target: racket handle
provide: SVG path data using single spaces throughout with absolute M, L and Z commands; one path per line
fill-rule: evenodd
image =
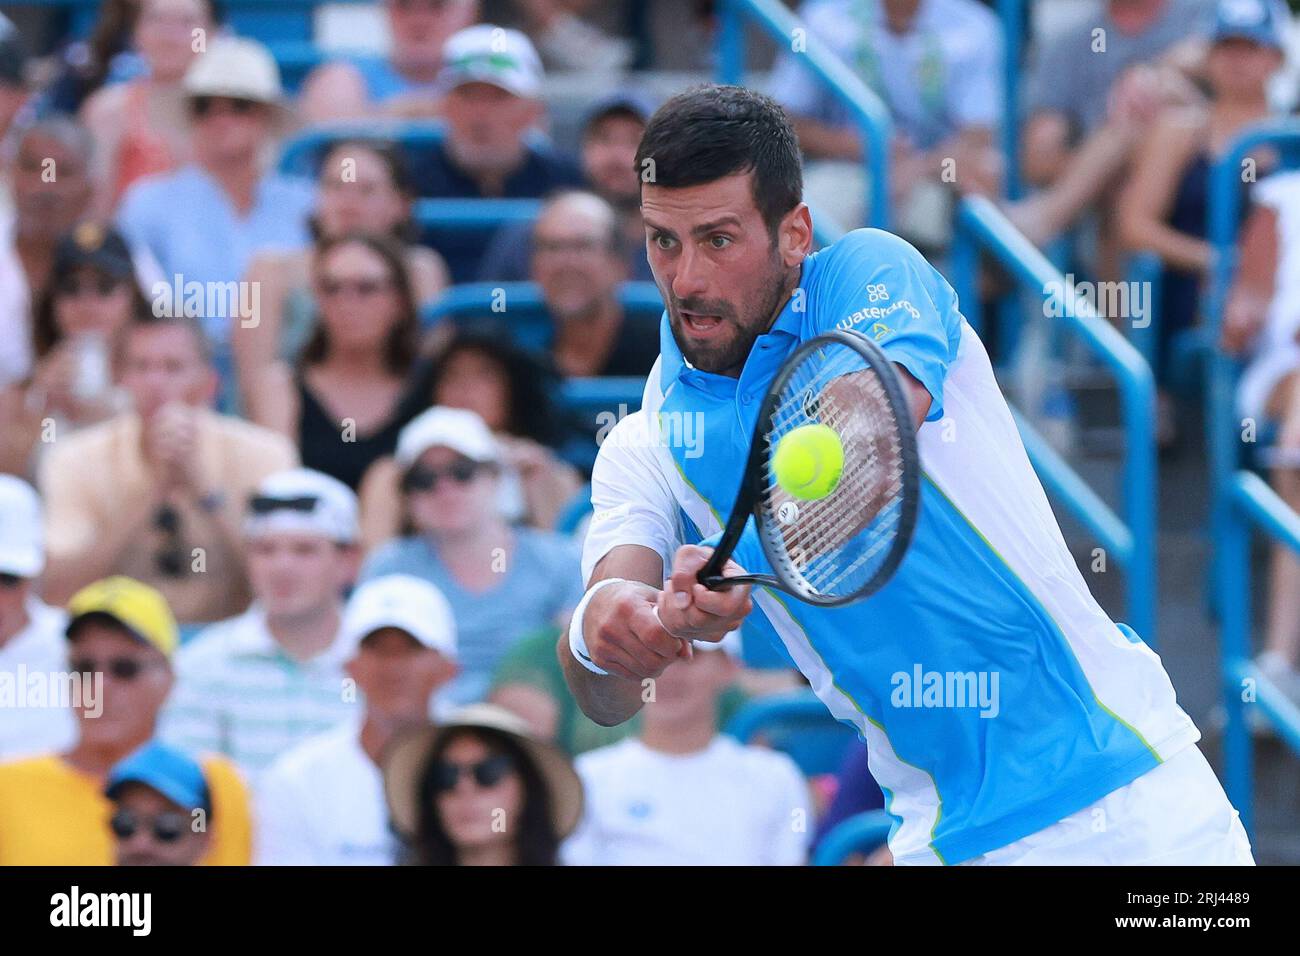
M 700 583 L 710 590 L 720 590 L 729 588 L 737 584 L 747 583 L 746 581 L 735 577 L 730 578 L 714 574 L 706 574 L 702 571 L 699 579 Z

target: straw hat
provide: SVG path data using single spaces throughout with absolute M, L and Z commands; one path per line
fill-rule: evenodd
M 583 807 L 583 791 L 581 782 L 569 758 L 557 748 L 534 738 L 525 721 L 503 708 L 488 704 L 473 704 L 461 708 L 441 724 L 421 727 L 400 736 L 388 747 L 382 762 L 385 788 L 391 819 L 395 828 L 408 838 L 414 837 L 418 828 L 419 813 L 419 782 L 427 767 L 430 756 L 445 734 L 460 728 L 477 728 L 499 732 L 513 739 L 533 763 L 548 789 L 550 799 L 552 824 L 560 839 L 570 834 L 579 822 Z

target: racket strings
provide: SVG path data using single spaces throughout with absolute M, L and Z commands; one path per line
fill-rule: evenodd
M 902 443 L 884 384 L 854 349 L 830 345 L 811 354 L 793 374 L 780 394 L 767 434 L 767 481 L 762 503 L 767 517 L 763 528 L 796 573 L 817 593 L 830 596 L 855 590 L 889 553 L 902 519 L 903 471 Z M 839 435 L 845 456 L 839 482 L 824 499 L 797 502 L 775 482 L 770 458 L 781 438 L 794 428 L 813 423 L 825 424 Z

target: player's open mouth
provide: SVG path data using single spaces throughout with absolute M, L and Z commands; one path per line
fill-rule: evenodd
M 707 335 L 716 331 L 722 324 L 721 316 L 691 313 L 683 311 L 681 315 L 684 323 L 689 330 L 697 334 Z

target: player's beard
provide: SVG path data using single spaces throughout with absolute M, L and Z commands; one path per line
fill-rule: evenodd
M 779 260 L 770 280 L 754 297 L 753 304 L 743 303 L 738 307 L 730 302 L 697 298 L 676 299 L 669 296 L 669 319 L 675 341 L 682 354 L 693 367 L 702 371 L 718 374 L 737 372 L 745 363 L 756 339 L 768 330 L 789 292 L 790 276 L 779 268 Z M 717 315 L 723 326 L 732 329 L 732 335 L 720 335 L 715 342 L 700 343 L 692 339 L 681 315 L 682 311 L 704 315 Z

